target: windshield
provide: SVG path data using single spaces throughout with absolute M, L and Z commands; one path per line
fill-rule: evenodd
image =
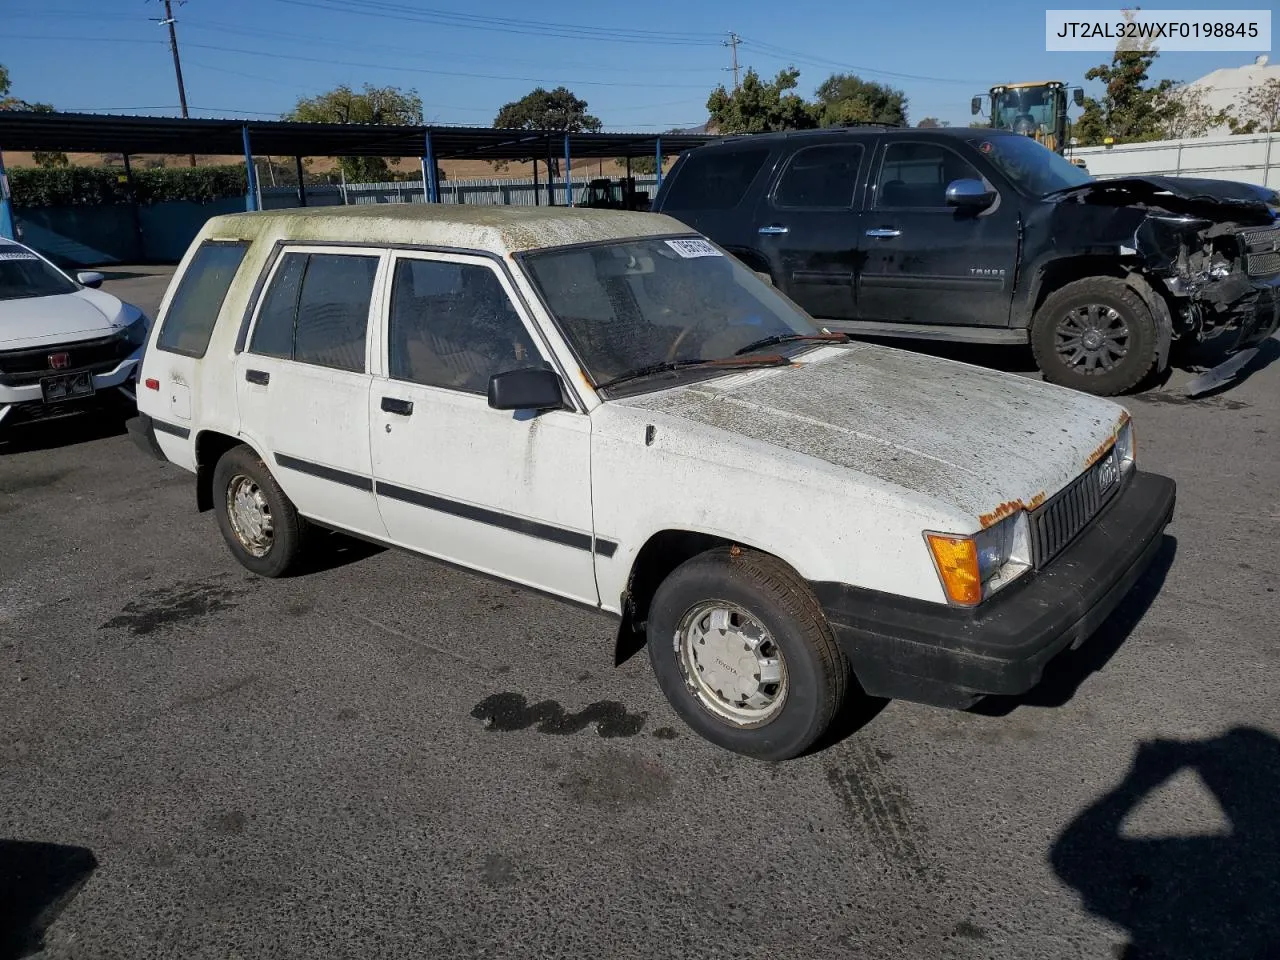
M 1060 98 L 1065 96 L 1062 91 L 1041 87 L 1006 90 L 994 99 L 995 125 L 998 129 L 1008 129 L 1028 137 L 1037 133 L 1048 134 L 1053 132 Z
M 657 363 L 730 358 L 739 350 L 768 337 L 793 334 L 811 335 L 819 332 L 813 321 L 738 261 L 698 237 L 674 239 L 643 239 L 523 255 L 519 260 L 589 375 L 597 385 Z M 791 353 L 812 345 L 802 342 L 770 347 L 769 353 Z
M 0 300 L 7 300 L 69 294 L 78 288 L 62 274 L 35 255 L 19 247 L 5 245 L 0 247 Z
M 1093 177 L 1050 149 L 1028 137 L 1004 135 L 987 138 L 975 138 L 968 141 L 977 149 L 1002 173 L 1027 193 L 1037 196 L 1043 196 L 1056 191 L 1092 182 Z

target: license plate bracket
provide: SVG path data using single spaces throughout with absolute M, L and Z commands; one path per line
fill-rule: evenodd
M 40 380 L 43 401 L 47 404 L 56 403 L 93 395 L 95 391 L 92 374 L 88 372 L 46 377 Z

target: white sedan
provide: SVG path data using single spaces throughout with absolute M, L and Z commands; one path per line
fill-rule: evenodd
M 150 323 L 140 309 L 98 289 L 104 279 L 101 273 L 80 271 L 74 279 L 27 246 L 0 238 L 0 435 L 19 421 L 47 418 L 90 405 L 115 404 L 126 410 L 134 403 L 136 378 Z

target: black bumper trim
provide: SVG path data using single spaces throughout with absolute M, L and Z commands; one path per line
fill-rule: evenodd
M 126 421 L 126 429 L 140 450 L 149 456 L 162 462 L 168 462 L 168 459 L 158 444 L 155 434 L 161 423 L 147 415 L 140 413 Z
M 1018 695 L 1039 683 L 1046 664 L 1064 649 L 1082 644 L 1106 619 L 1150 565 L 1162 543 L 1162 535 L 1173 514 L 1177 494 L 1173 479 L 1140 471 L 1129 478 L 1124 488 L 1049 566 L 1006 588 L 973 611 L 826 582 L 811 584 L 863 688 L 871 695 L 960 707 L 986 695 Z

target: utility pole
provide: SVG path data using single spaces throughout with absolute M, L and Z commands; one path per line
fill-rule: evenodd
M 722 45 L 729 47 L 731 49 L 732 61 L 732 67 L 727 69 L 732 71 L 734 78 L 734 91 L 736 92 L 739 88 L 739 66 L 737 54 L 737 48 L 739 43 L 741 43 L 741 39 L 735 32 L 730 31 L 728 40 L 722 41 Z
M 182 116 L 185 120 L 189 116 L 184 84 L 181 67 L 175 28 L 176 20 L 172 12 L 172 0 L 163 0 L 165 11 L 165 17 L 157 21 L 168 28 L 171 49 L 174 65 Z M 193 153 L 189 158 L 190 166 L 195 167 L 197 162 Z M 180 5 L 186 0 L 178 0 Z

